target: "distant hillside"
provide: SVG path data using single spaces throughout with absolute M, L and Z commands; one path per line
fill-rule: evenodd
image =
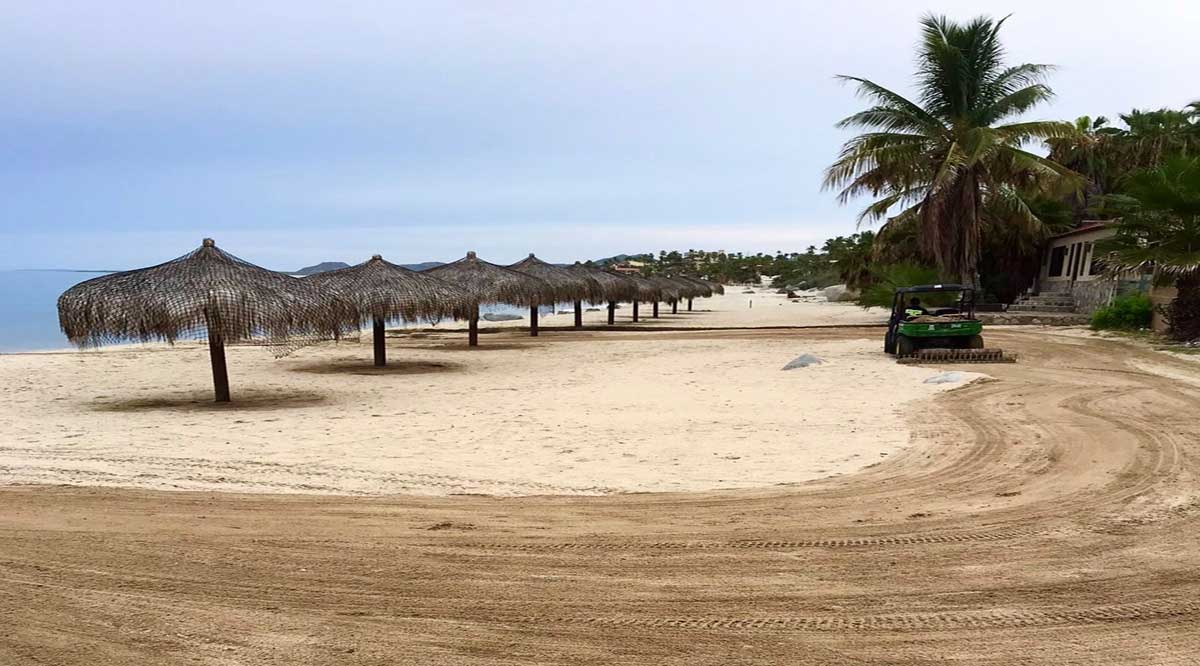
M 592 260 L 593 264 L 600 266 L 606 266 L 623 263 L 631 259 L 645 255 L 629 254 L 619 254 L 611 257 Z
M 349 267 L 349 264 L 342 262 L 321 262 L 321 263 L 299 269 L 293 274 L 300 275 L 310 275 Z
M 310 275 L 349 267 L 348 263 L 328 261 L 313 266 L 309 266 L 298 270 L 293 273 L 295 275 Z M 398 264 L 404 268 L 415 271 L 423 271 L 438 266 L 443 265 L 443 262 L 423 262 L 414 264 Z
M 415 271 L 422 271 L 439 266 L 444 265 L 444 262 L 439 262 L 433 261 L 431 262 L 425 262 L 414 264 L 401 264 L 402 267 Z

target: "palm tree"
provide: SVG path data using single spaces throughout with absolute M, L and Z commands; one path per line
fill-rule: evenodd
M 1105 264 L 1115 273 L 1152 270 L 1159 282 L 1174 282 L 1179 295 L 1167 310 L 1170 336 L 1184 340 L 1200 339 L 1200 158 L 1177 157 L 1158 167 L 1136 173 L 1126 181 L 1123 194 L 1106 197 L 1107 210 L 1120 216 L 1116 236 L 1097 245 L 1098 252 L 1106 253 Z
M 917 102 L 869 80 L 850 76 L 838 77 L 857 86 L 860 95 L 873 101 L 874 106 L 841 120 L 837 127 L 865 130 L 847 143 L 824 177 L 826 188 L 841 188 L 839 199 L 843 204 L 862 194 L 877 198 L 859 215 L 860 222 L 881 220 L 897 207 L 902 209 L 892 220 L 915 222 L 922 252 L 947 274 L 960 276 L 963 282 L 975 284 L 984 218 L 1023 219 L 1032 227 L 1040 223 L 1027 198 L 1037 194 L 1078 192 L 1082 179 L 1067 167 L 1023 149 L 1026 144 L 1071 134 L 1071 124 L 1045 121 L 1012 122 L 1017 117 L 1053 97 L 1043 80 L 1052 67 L 1038 64 L 1005 65 L 998 33 L 1004 22 L 981 17 L 962 25 L 932 14 L 922 19 L 923 38 L 918 50 Z
M 1117 179 L 1125 172 L 1116 154 L 1118 141 L 1126 133 L 1118 128 L 1110 126 L 1106 117 L 1081 116 L 1075 120 L 1072 133 L 1067 136 L 1051 138 L 1046 142 L 1049 148 L 1049 158 L 1085 176 L 1088 180 L 1088 195 L 1102 195 L 1115 191 Z
M 1127 114 L 1123 114 L 1119 117 L 1129 128 L 1121 134 L 1120 154 L 1125 167 L 1129 169 L 1152 168 L 1175 156 L 1188 156 L 1200 153 L 1200 125 L 1196 122 L 1199 109 L 1194 104 L 1186 110 L 1180 111 L 1166 108 L 1149 111 L 1135 109 Z

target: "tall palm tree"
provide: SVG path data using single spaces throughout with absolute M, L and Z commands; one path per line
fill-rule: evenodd
M 1097 245 L 1097 252 L 1105 253 L 1105 262 L 1110 270 L 1117 272 L 1153 270 L 1159 282 L 1174 282 L 1179 294 L 1168 310 L 1170 334 L 1178 339 L 1189 340 L 1200 338 L 1200 158 L 1177 157 L 1155 168 L 1139 172 L 1128 178 L 1122 194 L 1106 197 L 1107 211 L 1120 217 L 1116 236 Z
M 1023 149 L 1026 144 L 1071 134 L 1069 123 L 1040 121 L 1014 122 L 1015 118 L 1053 97 L 1043 80 L 1052 67 L 1038 64 L 1005 65 L 998 33 L 1004 22 L 981 17 L 962 25 L 932 14 L 921 19 L 923 38 L 918 49 L 917 94 L 916 102 L 868 79 L 849 76 L 838 77 L 857 86 L 859 94 L 875 105 L 842 120 L 837 127 L 865 130 L 845 144 L 836 162 L 826 170 L 825 187 L 841 189 L 839 199 L 843 204 L 862 194 L 877 198 L 860 214 L 860 222 L 881 220 L 899 206 L 895 221 L 913 221 L 918 228 L 921 248 L 946 274 L 959 275 L 965 283 L 976 283 L 984 217 L 1024 219 L 1031 227 L 1041 222 L 1027 200 L 1034 194 L 1077 192 L 1083 180 L 1076 173 L 1056 162 Z
M 1085 176 L 1089 181 L 1087 189 L 1089 195 L 1099 195 L 1111 193 L 1116 190 L 1116 180 L 1125 173 L 1117 153 L 1117 144 L 1126 133 L 1119 128 L 1110 126 L 1106 117 L 1081 116 L 1075 120 L 1072 133 L 1066 136 L 1052 138 L 1046 141 L 1049 148 L 1049 158 Z
M 1119 117 L 1129 128 L 1121 134 L 1120 148 L 1121 158 L 1128 169 L 1152 168 L 1175 156 L 1193 156 L 1200 153 L 1200 126 L 1197 114 L 1200 109 L 1193 104 L 1188 110 L 1180 111 L 1166 108 L 1150 111 L 1135 109 L 1127 114 L 1123 114 Z

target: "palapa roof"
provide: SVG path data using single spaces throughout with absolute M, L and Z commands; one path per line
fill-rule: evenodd
M 714 292 L 710 286 L 697 278 L 682 275 L 671 278 L 688 286 L 689 290 L 684 294 L 685 298 L 692 298 L 711 297 Z
M 649 278 L 637 274 L 625 273 L 623 276 L 633 281 L 637 289 L 637 300 L 643 302 L 651 302 L 661 300 L 663 295 L 662 286 Z
M 264 337 L 268 343 L 279 344 L 294 336 L 315 337 L 333 333 L 347 316 L 337 304 L 302 279 L 251 264 L 216 247 L 212 239 L 205 239 L 199 249 L 159 265 L 101 276 L 77 284 L 59 296 L 58 307 L 61 328 L 71 342 L 81 346 L 133 341 L 174 341 L 179 338 L 195 336 L 201 332 L 218 333 L 226 342 Z
M 508 268 L 543 280 L 549 287 L 553 303 L 590 300 L 597 301 L 604 297 L 600 286 L 595 279 L 561 267 L 550 264 L 539 259 L 531 252 L 527 258 L 508 266 Z
M 670 278 L 659 276 L 651 276 L 648 279 L 658 285 L 661 291 L 661 295 L 659 300 L 668 301 L 677 301 L 686 297 L 685 291 L 689 291 L 687 286 Z
M 597 267 L 577 262 L 567 270 L 592 279 L 600 289 L 598 300 L 588 299 L 595 303 L 607 301 L 621 302 L 634 300 L 638 295 L 638 287 L 636 283 L 626 276 L 601 269 Z
M 709 280 L 704 279 L 700 279 L 700 283 L 701 282 L 709 286 L 714 294 L 720 294 L 722 295 L 726 292 L 722 284 Z
M 549 286 L 541 279 L 479 259 L 475 252 L 468 252 L 466 257 L 457 261 L 427 269 L 425 273 L 446 281 L 466 291 L 479 304 L 503 303 L 520 306 L 531 306 L 549 302 L 551 295 Z
M 315 274 L 305 279 L 345 303 L 355 314 L 359 323 L 377 319 L 413 322 L 423 319 L 468 318 L 476 303 L 468 292 L 435 276 L 411 270 L 384 260 L 381 255 L 374 255 L 370 260 L 351 267 Z

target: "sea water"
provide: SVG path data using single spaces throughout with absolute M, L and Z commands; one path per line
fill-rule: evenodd
M 59 328 L 57 311 L 57 299 L 62 292 L 77 283 L 104 274 L 100 272 L 55 270 L 13 270 L 0 272 L 0 352 L 63 349 L 71 346 Z

